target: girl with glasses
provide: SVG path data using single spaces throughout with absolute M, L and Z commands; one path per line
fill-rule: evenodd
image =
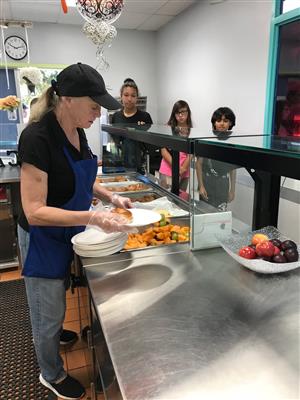
M 189 106 L 187 102 L 183 100 L 179 100 L 174 104 L 169 120 L 167 124 L 171 127 L 174 132 L 180 135 L 184 136 L 188 136 L 192 127 L 191 111 Z M 160 177 L 160 181 L 161 185 L 167 189 L 170 189 L 172 182 L 172 155 L 170 150 L 166 148 L 162 148 L 161 151 L 162 159 L 159 171 Z M 187 153 L 180 152 L 179 159 L 180 167 L 179 171 L 180 177 L 180 181 L 179 186 L 182 191 L 186 191 L 187 189 L 189 178 L 190 161 L 190 157 Z

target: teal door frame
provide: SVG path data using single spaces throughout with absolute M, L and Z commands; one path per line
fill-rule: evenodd
M 275 104 L 275 97 L 278 66 L 278 54 L 279 32 L 280 27 L 286 24 L 300 19 L 300 7 L 285 13 L 281 15 L 281 8 L 282 0 L 273 0 L 273 9 L 270 30 L 269 55 L 268 62 L 267 80 L 266 91 L 266 100 L 264 124 L 264 133 L 270 134 L 272 133 L 272 129 Z M 268 140 L 266 137 L 264 145 L 268 145 Z

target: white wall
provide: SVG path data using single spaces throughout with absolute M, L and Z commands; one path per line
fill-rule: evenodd
M 108 87 L 111 88 L 111 94 L 118 97 L 120 88 L 125 78 L 130 77 L 136 81 L 142 95 L 148 95 L 148 110 L 152 116 L 153 120 L 156 120 L 156 92 L 155 88 L 156 84 L 155 67 L 156 34 L 153 32 L 138 32 L 130 30 L 119 30 L 116 39 L 112 42 L 112 46 L 105 49 L 105 55 L 110 65 L 109 71 L 101 72 Z M 31 60 L 31 64 L 71 64 L 79 61 L 89 64 L 95 68 L 97 64 L 96 53 L 97 47 L 83 34 L 81 26 L 44 23 L 34 23 L 33 28 L 28 30 Z M 8 36 L 15 33 L 20 34 L 24 37 L 24 30 L 9 28 L 4 34 Z
M 159 31 L 157 43 L 157 58 L 158 96 L 160 107 L 158 113 L 158 118 L 162 123 L 167 120 L 173 103 L 180 98 L 187 100 L 190 104 L 193 115 L 194 126 L 204 130 L 210 129 L 210 118 L 213 111 L 220 106 L 230 106 L 236 114 L 237 120 L 236 130 L 259 133 L 263 131 L 263 124 L 265 100 L 270 22 L 271 18 L 272 1 L 233 1 L 229 0 L 218 4 L 210 4 L 208 0 L 201 0 L 180 15 Z

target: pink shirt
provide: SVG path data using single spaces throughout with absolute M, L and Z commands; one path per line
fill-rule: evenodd
M 164 160 L 165 159 L 162 159 L 159 171 L 160 173 L 165 175 L 168 176 L 172 176 L 172 172 L 171 165 Z M 179 163 L 181 167 L 182 165 L 187 158 L 189 154 L 181 152 L 179 154 Z M 184 178 L 189 177 L 189 167 L 188 170 L 180 177 Z

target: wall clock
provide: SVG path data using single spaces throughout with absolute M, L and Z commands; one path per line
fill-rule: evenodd
M 15 36 L 10 36 L 6 38 L 4 45 L 6 54 L 12 59 L 15 60 L 21 60 L 25 58 L 27 54 L 28 50 L 26 41 L 22 38 L 14 35 Z

